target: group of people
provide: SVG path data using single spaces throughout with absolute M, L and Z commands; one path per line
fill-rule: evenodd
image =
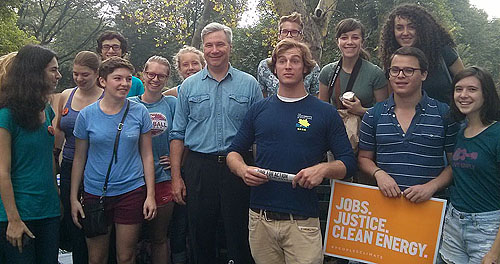
M 417 5 L 403 4 L 391 11 L 381 33 L 380 54 L 384 70 L 369 61 L 369 54 L 362 48 L 366 37 L 365 27 L 357 19 L 347 18 L 337 23 L 335 37 L 342 58 L 320 69 L 304 40 L 304 27 L 299 13 L 280 18 L 278 42 L 270 57 L 258 65 L 257 79 L 231 66 L 232 30 L 220 23 L 210 23 L 201 31 L 202 51 L 186 46 L 173 57 L 173 65 L 184 81 L 179 86 L 166 90 L 165 86 L 172 70 L 168 59 L 155 55 L 147 60 L 138 78 L 132 76 L 136 69 L 123 57 L 127 52 L 127 40 L 118 32 L 105 32 L 97 39 L 97 53 L 82 50 L 73 61 L 73 77 L 76 87 L 65 90 L 53 101 L 51 95 L 60 77 L 56 53 L 37 45 L 27 45 L 14 54 L 0 57 L 0 259 L 10 263 L 57 263 L 59 231 L 69 234 L 74 263 L 105 263 L 116 256 L 117 263 L 133 263 L 142 225 L 147 222 L 153 263 L 216 263 L 218 223 L 223 222 L 228 263 L 323 263 L 318 199 L 314 188 L 328 178 L 376 184 L 384 196 L 394 199 L 402 196 L 415 204 L 436 197 L 449 199 L 440 254 L 445 263 L 497 263 L 500 256 L 500 182 L 499 99 L 491 75 L 480 67 L 464 68 L 450 35 L 427 10 Z M 103 235 L 88 237 L 81 231 L 84 207 L 103 202 L 108 231 Z M 359 150 L 349 140 L 341 111 L 360 119 Z M 60 187 L 55 178 L 55 170 L 60 170 Z M 110 244 L 114 244 L 115 252 L 110 256 Z M 334 158 L 326 160 L 328 150 Z

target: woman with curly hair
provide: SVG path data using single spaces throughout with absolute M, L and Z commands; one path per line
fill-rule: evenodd
M 27 45 L 19 50 L 12 62 L 5 78 L 1 85 L 0 104 L 0 250 L 0 262 L 4 257 L 5 263 L 57 263 L 58 255 L 59 223 L 60 210 L 57 186 L 53 165 L 54 163 L 52 151 L 54 143 L 54 131 L 52 125 L 52 121 L 55 115 L 48 102 L 49 96 L 54 90 L 61 75 L 58 70 L 58 63 L 54 52 L 44 47 L 36 45 Z
M 398 6 L 389 14 L 381 33 L 380 46 L 380 54 L 384 69 L 390 68 L 390 56 L 399 48 L 405 46 L 412 46 L 421 49 L 425 54 L 429 61 L 429 69 L 427 78 L 423 83 L 423 88 L 430 97 L 449 104 L 451 100 L 450 96 L 451 92 L 451 84 L 453 76 L 464 69 L 463 63 L 455 49 L 456 45 L 448 31 L 440 25 L 432 15 L 424 8 L 420 6 L 412 4 L 404 4 Z

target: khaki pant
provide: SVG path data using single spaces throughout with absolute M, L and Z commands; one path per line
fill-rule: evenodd
M 305 220 L 266 220 L 263 214 L 249 210 L 249 240 L 252 256 L 257 264 L 266 264 L 270 263 L 277 264 L 319 264 L 323 263 L 322 243 L 319 218 L 309 218 Z

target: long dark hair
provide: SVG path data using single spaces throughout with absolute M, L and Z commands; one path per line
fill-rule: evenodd
M 500 112 L 498 108 L 500 104 L 500 100 L 497 92 L 495 86 L 494 82 L 491 75 L 487 71 L 480 67 L 476 66 L 472 66 L 465 69 L 456 74 L 453 80 L 452 85 L 452 97 L 453 99 L 454 88 L 457 83 L 461 80 L 465 78 L 473 76 L 478 79 L 481 84 L 481 87 L 484 101 L 482 106 L 480 110 L 480 115 L 481 121 L 484 125 L 488 125 L 495 121 L 500 120 Z M 451 114 L 454 119 L 459 121 L 464 120 L 466 116 L 460 112 L 455 103 L 453 102 L 451 105 Z
M 390 67 L 390 58 L 394 51 L 398 49 L 400 46 L 395 37 L 394 28 L 395 18 L 400 17 L 409 20 L 416 25 L 416 33 L 417 37 L 414 46 L 422 50 L 428 59 L 431 71 L 437 66 L 441 56 L 440 51 L 445 44 L 451 47 L 456 46 L 449 32 L 441 26 L 431 14 L 423 7 L 413 4 L 404 4 L 398 6 L 389 14 L 381 32 L 380 43 L 380 57 L 386 70 Z
M 30 130 L 36 130 L 42 123 L 39 113 L 46 107 L 52 88 L 47 82 L 44 71 L 49 63 L 56 55 L 51 49 L 37 45 L 27 45 L 20 49 L 18 53 L 15 57 L 6 75 L 5 82 L 1 83 L 0 108 L 10 108 L 15 122 L 23 128 Z

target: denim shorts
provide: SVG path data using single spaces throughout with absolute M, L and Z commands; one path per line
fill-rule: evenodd
M 443 259 L 447 263 L 466 264 L 481 263 L 482 259 L 489 251 L 496 237 L 500 224 L 500 210 L 480 213 L 466 213 L 456 210 L 450 203 L 446 214 L 442 238 L 442 245 L 440 249 L 440 253 Z

